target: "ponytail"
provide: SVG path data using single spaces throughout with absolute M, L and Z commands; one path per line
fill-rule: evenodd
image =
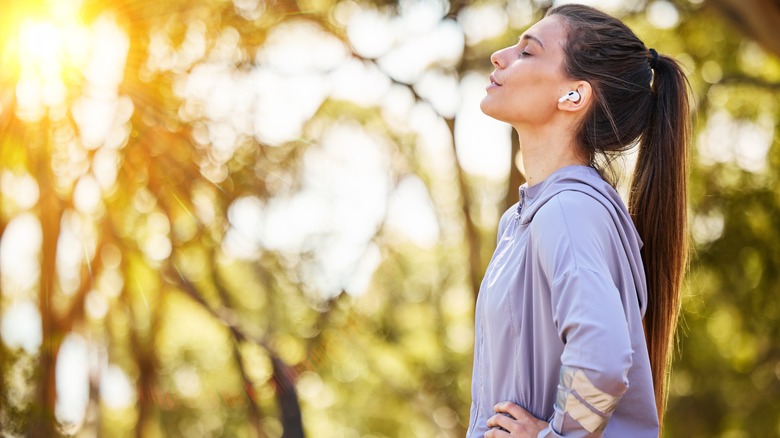
M 687 160 L 690 129 L 688 83 L 682 70 L 677 62 L 646 47 L 624 23 L 591 7 L 574 4 L 564 4 L 549 10 L 547 14 L 566 17 L 567 40 L 564 46 L 564 69 L 569 77 L 590 82 L 593 89 L 594 103 L 588 110 L 577 133 L 577 143 L 602 175 L 611 170 L 601 168 L 598 158 L 605 158 L 608 166 L 611 158 L 639 143 L 638 160 L 630 189 L 629 210 L 643 243 L 642 256 L 647 281 L 648 299 L 644 323 L 659 420 L 662 424 L 666 400 L 667 374 L 680 306 L 680 291 L 687 260 L 687 239 L 686 198 Z
M 648 304 L 644 322 L 659 418 L 662 422 L 666 401 L 668 377 L 667 370 L 671 361 L 671 354 L 680 306 L 680 291 L 687 260 L 688 235 L 687 230 L 687 161 L 690 130 L 688 83 L 678 63 L 671 58 L 656 55 L 652 88 L 655 104 L 639 144 L 638 158 L 630 190 L 629 209 L 635 225 L 643 241 L 642 258 L 647 279 Z

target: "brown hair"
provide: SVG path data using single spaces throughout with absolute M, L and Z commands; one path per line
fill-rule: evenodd
M 629 209 L 637 230 L 643 241 L 642 258 L 647 279 L 648 301 L 644 323 L 659 419 L 662 423 L 666 397 L 667 374 L 680 304 L 679 294 L 687 260 L 687 219 L 686 211 L 687 159 L 690 134 L 689 85 L 680 65 L 674 60 L 648 49 L 627 26 L 617 19 L 593 8 L 581 5 L 567 4 L 549 10 L 547 15 L 562 15 L 567 31 L 564 66 L 565 72 L 573 79 L 587 81 L 592 87 L 594 99 L 579 128 L 576 141 L 589 158 L 591 165 L 598 168 L 600 163 L 606 163 L 606 168 L 599 169 L 603 176 L 606 170 L 614 175 L 609 165 L 616 155 L 629 149 L 638 142 L 638 158 L 630 188 Z

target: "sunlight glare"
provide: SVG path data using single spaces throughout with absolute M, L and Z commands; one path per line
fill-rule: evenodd
M 31 213 L 24 213 L 15 217 L 8 223 L 0 241 L 0 268 L 3 296 L 8 297 L 23 296 L 36 287 L 40 274 L 39 255 L 41 250 L 42 238 L 41 226 L 37 217 Z
M 760 173 L 767 168 L 769 152 L 773 138 L 774 120 L 768 116 L 764 116 L 754 121 L 733 118 L 726 110 L 717 110 L 707 121 L 706 128 L 699 136 L 698 143 L 699 161 L 705 165 L 734 162 L 741 168 L 749 172 Z
M 676 26 L 679 21 L 679 13 L 674 5 L 667 1 L 656 1 L 651 3 L 647 10 L 648 21 L 654 26 L 659 29 L 670 29 Z
M 79 179 L 74 190 L 73 197 L 74 205 L 78 211 L 87 214 L 94 213 L 100 205 L 102 197 L 100 186 L 95 178 L 90 174 L 88 174 Z
M 358 54 L 367 58 L 376 58 L 386 53 L 395 44 L 395 34 L 393 29 L 391 20 L 385 15 L 373 9 L 361 9 L 355 11 L 351 11 L 347 23 L 347 36 L 352 47 Z
M 415 83 L 425 70 L 433 66 L 445 68 L 454 66 L 463 54 L 465 37 L 461 27 L 456 21 L 449 19 L 444 19 L 433 29 L 427 33 L 419 35 L 410 35 L 378 60 L 378 64 L 383 71 L 394 79 L 406 83 Z
M 382 256 L 381 251 L 378 245 L 372 242 L 367 247 L 361 256 L 357 261 L 345 288 L 346 292 L 353 296 L 361 295 L 367 292 L 371 284 L 374 273 L 379 266 L 382 260 Z
M 692 234 L 695 241 L 698 245 L 706 245 L 720 238 L 723 233 L 725 223 L 725 219 L 723 213 L 716 209 L 705 213 L 701 213 L 694 215 L 693 220 Z
M 173 372 L 173 381 L 180 394 L 187 398 L 193 399 L 200 395 L 202 386 L 200 377 L 196 369 L 189 365 L 183 365 Z
M 485 40 L 497 37 L 501 35 L 506 31 L 508 24 L 508 15 L 504 8 L 496 4 L 485 4 L 481 5 L 473 5 L 464 7 L 457 16 L 458 22 L 462 25 L 466 38 L 467 44 L 473 46 Z
M 61 30 L 50 22 L 37 22 L 30 20 L 26 20 L 22 25 L 20 39 L 20 52 L 23 56 L 22 61 L 31 67 L 40 67 L 41 72 L 53 70 L 59 73 L 59 61 L 61 57 Z
M 89 39 L 86 29 L 79 23 L 78 15 L 81 1 L 75 0 L 50 1 L 50 17 L 30 17 L 21 22 L 18 35 L 16 51 L 20 68 L 19 79 L 16 89 L 17 101 L 17 114 L 20 119 L 29 122 L 35 122 L 42 119 L 49 108 L 61 108 L 67 97 L 67 80 L 73 72 L 78 72 L 85 61 L 89 48 Z M 65 113 L 59 110 L 58 114 Z
M 265 2 L 261 2 L 260 0 L 233 0 L 237 13 L 247 20 L 251 21 L 259 19 L 263 14 L 265 12 L 266 6 Z
M 3 341 L 9 349 L 20 348 L 24 349 L 29 354 L 35 354 L 42 343 L 41 318 L 37 307 L 32 301 L 24 299 L 14 303 L 6 309 L 3 315 L 0 331 Z
M 20 210 L 28 210 L 37 204 L 40 193 L 37 181 L 34 177 L 27 173 L 16 175 L 12 172 L 8 171 L 4 171 L 0 180 L 0 191 L 3 197 L 13 201 Z
M 84 257 L 85 253 L 83 249 L 82 238 L 79 234 L 78 215 L 71 210 L 67 210 L 63 215 L 60 232 L 57 245 L 57 261 L 56 266 L 60 289 L 63 295 L 67 296 L 71 296 L 76 293 L 81 284 L 80 269 L 85 260 Z
M 511 126 L 484 115 L 479 108 L 479 103 L 485 95 L 484 87 L 489 83 L 486 75 L 470 74 L 461 81 L 462 92 L 464 96 L 462 105 L 457 116 L 458 123 L 455 127 L 455 133 L 458 158 L 464 170 L 472 174 L 495 180 L 500 180 L 508 175 L 511 162 Z
M 415 84 L 415 88 L 420 96 L 429 102 L 435 111 L 442 116 L 449 118 L 454 116 L 460 105 L 460 92 L 459 81 L 454 75 L 435 70 L 428 70 L 423 73 L 419 81 Z
M 102 15 L 94 24 L 91 31 L 93 43 L 89 59 L 84 68 L 84 77 L 87 81 L 85 94 L 74 101 L 72 107 L 73 118 L 78 126 L 81 140 L 84 147 L 91 150 L 103 146 L 114 148 L 121 148 L 127 140 L 130 131 L 125 127 L 133 113 L 134 108 L 131 99 L 118 95 L 118 88 L 123 79 L 125 63 L 129 49 L 129 38 L 110 15 Z
M 417 1 L 419 0 L 401 0 L 398 2 L 399 16 L 402 33 L 422 33 L 430 31 L 438 25 L 449 10 L 449 3 L 445 1 L 441 0 Z
M 166 215 L 156 210 L 147 216 L 145 234 L 141 239 L 141 245 L 144 252 L 148 258 L 152 261 L 158 262 L 166 259 L 171 255 L 172 247 L 169 237 L 170 233 L 170 221 Z
M 258 52 L 256 58 L 258 64 L 269 66 L 280 73 L 299 74 L 303 72 L 322 71 L 332 70 L 344 62 L 348 57 L 348 51 L 339 40 L 310 22 L 302 21 L 290 21 L 279 25 L 270 32 L 265 43 Z
M 224 239 L 222 245 L 226 253 L 234 257 L 246 260 L 256 259 L 259 254 L 259 247 L 257 243 L 262 238 L 263 203 L 259 198 L 252 196 L 247 196 L 238 198 L 232 202 L 228 209 L 228 219 L 231 226 Z
M 374 64 L 363 62 L 359 60 L 349 60 L 330 73 L 331 90 L 330 98 L 349 101 L 367 107 L 377 104 L 391 86 L 391 80 L 380 71 Z
M 364 291 L 378 262 L 378 255 L 366 249 L 373 236 L 377 232 L 386 209 L 390 186 L 388 171 L 388 145 L 379 137 L 355 123 L 338 123 L 331 126 L 322 136 L 322 144 L 310 147 L 304 155 L 304 187 L 291 198 L 276 197 L 265 204 L 255 197 L 242 197 L 233 202 L 228 211 L 231 228 L 223 241 L 223 249 L 231 256 L 249 260 L 256 258 L 261 251 L 268 250 L 295 254 L 316 246 L 313 263 L 302 268 L 307 281 L 327 297 L 349 287 L 354 294 Z
M 92 290 L 86 295 L 85 305 L 85 309 L 88 316 L 93 319 L 98 320 L 103 319 L 107 314 L 109 309 L 110 303 L 105 294 L 97 290 Z
M 89 401 L 89 347 L 86 340 L 80 335 L 75 333 L 70 333 L 65 337 L 60 348 L 56 364 L 56 381 L 57 399 L 55 411 L 58 420 L 68 426 L 69 431 L 75 432 L 80 428 L 85 418 L 86 411 Z
M 440 230 L 430 196 L 425 185 L 419 177 L 412 175 L 403 179 L 396 188 L 391 197 L 385 226 L 389 234 L 395 238 L 404 238 L 423 248 L 432 248 L 438 243 Z
M 114 18 L 107 14 L 100 17 L 93 26 L 93 43 L 90 60 L 85 69 L 84 75 L 91 85 L 101 91 L 111 91 L 111 98 L 116 92 L 116 87 L 122 82 L 125 64 L 130 43 L 129 39 L 122 29 L 117 25 Z
M 103 191 L 109 193 L 114 186 L 118 175 L 118 167 L 120 163 L 120 159 L 116 151 L 110 148 L 101 148 L 94 154 L 92 166 L 95 178 Z

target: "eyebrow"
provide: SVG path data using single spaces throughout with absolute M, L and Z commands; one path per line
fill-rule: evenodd
M 524 34 L 518 39 L 521 40 L 532 40 L 539 44 L 542 48 L 543 49 L 544 49 L 544 45 L 539 38 L 533 35 L 529 34 Z

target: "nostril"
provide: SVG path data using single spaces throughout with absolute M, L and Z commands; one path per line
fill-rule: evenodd
M 496 52 L 492 54 L 490 58 L 491 63 L 497 68 L 499 68 L 501 67 L 499 61 L 498 52 Z

